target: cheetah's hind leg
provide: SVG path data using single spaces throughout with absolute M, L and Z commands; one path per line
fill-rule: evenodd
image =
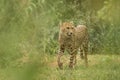
M 81 45 L 80 50 L 80 58 L 83 59 L 84 59 L 84 52 L 83 45 Z

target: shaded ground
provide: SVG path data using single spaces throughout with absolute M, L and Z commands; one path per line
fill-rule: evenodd
M 120 56 L 118 55 L 88 55 L 88 61 L 89 67 L 96 66 L 94 65 L 99 65 L 99 63 L 101 63 L 104 62 L 102 63 L 107 62 L 113 62 L 120 63 Z M 48 63 L 50 67 L 54 68 L 58 67 L 57 64 L 57 56 L 54 56 L 52 60 L 50 60 L 52 61 Z M 64 55 L 62 58 L 62 62 L 64 63 L 64 67 L 67 66 L 68 66 L 69 62 L 69 55 Z M 76 66 L 85 66 L 84 63 L 85 65 L 84 60 L 85 59 L 81 59 L 79 55 L 77 55 L 77 62 Z
M 62 61 L 63 59 L 64 65 L 64 66 L 63 70 L 58 69 L 58 67 L 56 62 L 56 58 L 55 55 L 49 63 L 48 66 L 50 68 L 47 68 L 48 72 L 45 73 L 45 74 L 49 72 L 50 70 L 50 74 L 46 80 L 52 79 L 50 80 L 119 80 L 120 78 L 119 76 L 120 72 L 120 56 L 118 55 L 88 55 L 88 59 L 89 65 L 87 69 L 84 64 L 84 60 L 82 60 L 78 57 L 80 57 L 78 54 L 77 59 L 77 63 L 74 69 L 72 70 L 68 68 L 69 59 L 69 55 L 64 55 Z
M 64 62 L 64 66 L 63 70 L 58 69 L 57 62 L 56 64 L 57 58 L 57 56 L 53 55 L 44 55 L 42 58 L 37 56 L 31 57 L 33 58 L 26 59 L 25 56 L 19 60 L 23 59 L 28 60 L 27 62 L 23 60 L 23 64 L 20 63 L 21 66 L 19 66 L 17 67 L 12 65 L 12 67 L 8 67 L 3 69 L 0 69 L 0 80 L 119 80 L 120 78 L 119 73 L 120 75 L 120 56 L 118 55 L 88 55 L 88 60 L 89 66 L 87 67 L 85 67 L 84 62 L 84 60 L 81 60 L 79 55 L 77 55 L 77 63 L 74 69 L 70 69 L 68 66 L 69 60 L 69 55 L 64 55 L 62 58 L 63 64 Z M 19 63 L 14 63 L 17 64 Z

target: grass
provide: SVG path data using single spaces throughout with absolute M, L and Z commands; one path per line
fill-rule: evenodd
M 90 7 L 89 11 L 88 8 L 91 4 L 92 3 L 93 5 L 92 0 L 79 1 L 79 0 L 69 0 L 69 3 L 64 0 L 8 0 L 0 0 L 0 56 L 0 80 L 119 80 L 120 78 L 119 76 L 120 72 L 120 55 L 88 55 L 89 63 L 89 65 L 87 69 L 84 65 L 84 61 L 79 58 L 79 55 L 77 58 L 77 64 L 73 70 L 72 68 L 72 70 L 68 68 L 69 59 L 69 55 L 64 55 L 62 59 L 64 63 L 64 67 L 63 70 L 58 69 L 58 67 L 56 61 L 57 61 L 55 53 L 58 47 L 56 45 L 58 44 L 57 41 L 59 27 L 59 22 L 62 21 L 73 21 L 76 25 L 81 24 L 86 24 L 88 27 L 90 35 L 90 51 L 94 53 L 98 53 L 119 54 L 120 50 L 119 40 L 120 38 L 118 35 L 120 31 L 119 27 L 119 23 L 120 19 L 118 14 L 120 10 L 119 6 L 118 1 L 112 0 L 108 0 L 96 1 L 100 4 L 99 7 L 101 6 L 101 9 L 97 9 L 98 5 L 94 5 L 94 7 Z M 96 6 L 96 10 L 94 12 L 92 11 Z M 105 15 L 108 10 L 110 14 Z M 107 4 L 102 4 L 106 1 L 107 1 Z M 76 6 L 76 1 L 77 1 L 77 5 Z M 81 9 L 84 8 L 84 10 Z
M 39 75 L 44 75 L 44 78 L 42 79 L 46 80 L 50 80 L 48 79 L 53 80 L 119 80 L 120 78 L 119 73 L 120 75 L 120 59 L 118 55 L 90 55 L 88 56 L 89 60 L 89 66 L 87 69 L 84 65 L 84 61 L 79 58 L 79 57 L 78 55 L 77 64 L 73 70 L 72 70 L 67 67 L 68 65 L 68 63 L 69 57 L 67 61 L 66 58 L 63 58 L 66 63 L 65 62 L 64 68 L 63 70 L 59 70 L 57 67 L 57 65 L 55 61 L 56 61 L 56 58 L 52 59 L 54 60 L 50 62 L 52 64 L 49 64 L 45 70 L 47 70 L 42 74 Z M 65 55 L 64 57 L 66 57 Z
M 85 67 L 84 62 L 84 60 L 82 60 L 79 58 L 79 54 L 77 57 L 77 63 L 74 69 L 69 69 L 68 65 L 69 59 L 69 55 L 64 55 L 62 60 L 64 61 L 64 66 L 63 70 L 58 69 L 58 67 L 56 61 L 56 56 L 52 56 L 46 55 L 42 58 L 44 59 L 43 61 L 45 62 L 41 63 L 38 59 L 32 59 L 35 61 L 23 65 L 23 67 L 9 67 L 4 69 L 0 69 L 0 80 L 119 80 L 120 78 L 119 73 L 120 75 L 120 56 L 118 55 L 88 55 L 89 66 L 87 67 Z

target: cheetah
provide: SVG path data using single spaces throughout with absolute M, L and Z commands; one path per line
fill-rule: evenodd
M 87 27 L 84 25 L 78 25 L 76 28 L 72 22 L 64 22 L 60 24 L 59 39 L 58 37 L 59 47 L 58 55 L 57 60 L 58 66 L 61 70 L 63 67 L 63 63 L 61 62 L 61 58 L 65 50 L 68 51 L 69 55 L 70 53 L 70 58 L 69 67 L 72 68 L 73 68 L 76 63 L 76 55 L 78 50 L 80 49 L 80 54 L 81 58 L 84 58 L 86 67 L 88 64 L 87 53 L 88 55 L 88 34 Z

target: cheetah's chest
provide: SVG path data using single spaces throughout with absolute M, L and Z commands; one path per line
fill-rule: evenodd
M 66 50 L 70 51 L 74 49 L 75 45 L 75 41 L 73 40 L 67 40 L 64 42 L 65 48 Z

